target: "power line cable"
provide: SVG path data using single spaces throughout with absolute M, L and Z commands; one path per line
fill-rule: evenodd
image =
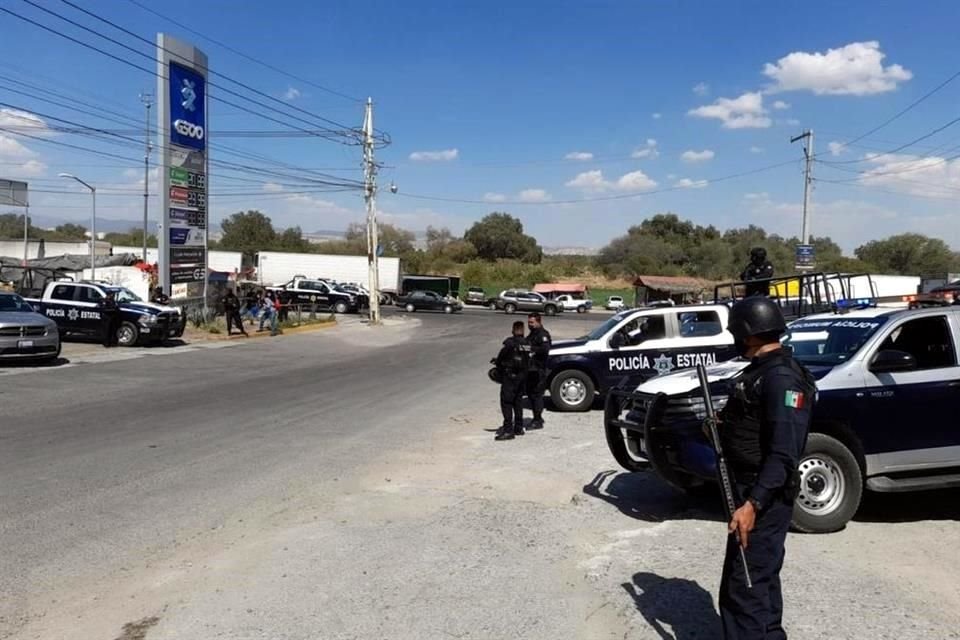
M 182 29 L 208 41 L 249 61 L 330 94 L 361 104 L 363 100 L 319 84 L 288 72 L 275 66 L 253 57 L 228 45 L 202 33 L 182 23 L 160 13 L 151 8 L 140 3 L 135 0 L 126 0 L 132 4 Z

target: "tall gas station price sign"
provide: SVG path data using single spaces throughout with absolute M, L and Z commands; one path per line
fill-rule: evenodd
M 161 183 L 160 187 L 162 222 L 159 238 L 160 253 L 159 268 L 160 285 L 174 298 L 204 298 L 207 277 L 208 211 L 207 207 L 208 133 L 207 57 L 197 48 L 164 34 L 158 34 L 158 131 L 162 141 Z

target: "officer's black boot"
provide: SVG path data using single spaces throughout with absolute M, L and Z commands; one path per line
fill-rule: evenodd
M 498 441 L 514 439 L 514 431 L 511 427 L 507 426 L 503 426 L 497 430 L 494 439 Z
M 513 427 L 513 434 L 517 436 L 521 436 L 525 435 L 525 431 L 524 426 L 522 422 L 521 422 Z

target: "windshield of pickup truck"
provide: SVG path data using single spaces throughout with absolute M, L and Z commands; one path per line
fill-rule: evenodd
M 111 287 L 106 290 L 114 292 L 117 303 L 142 302 L 142 299 L 128 289 L 121 287 Z
M 866 318 L 839 318 L 797 320 L 788 326 L 787 334 L 782 339 L 783 344 L 792 348 L 794 356 L 802 364 L 835 366 L 849 360 L 886 321 L 886 317 Z
M 0 294 L 0 312 L 34 312 L 33 307 L 29 305 L 26 301 L 17 294 L 8 293 Z
M 605 335 L 612 329 L 622 322 L 626 316 L 625 314 L 618 314 L 613 316 L 598 326 L 588 334 L 577 339 L 580 340 L 596 340 L 601 338 Z

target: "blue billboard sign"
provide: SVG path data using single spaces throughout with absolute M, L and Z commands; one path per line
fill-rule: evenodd
M 815 263 L 815 250 L 813 245 L 806 244 L 800 244 L 795 246 L 795 267 L 798 269 L 812 269 Z
M 201 74 L 189 68 L 170 62 L 169 68 L 170 124 L 170 141 L 175 144 L 201 151 L 205 149 L 205 134 L 206 130 L 205 111 L 205 79 Z

